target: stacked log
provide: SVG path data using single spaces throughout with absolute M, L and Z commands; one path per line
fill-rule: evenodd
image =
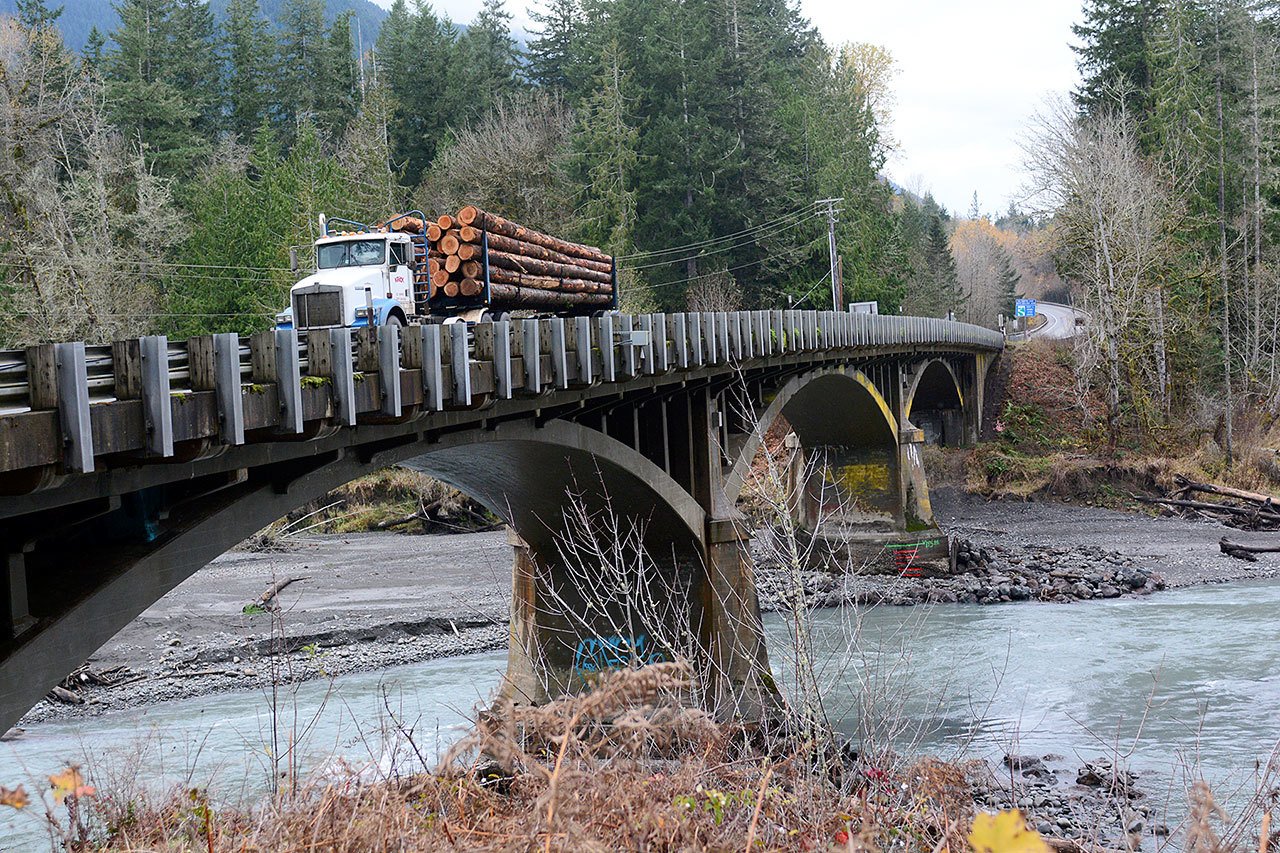
M 597 248 L 568 241 L 531 229 L 469 205 L 461 209 L 456 216 L 444 215 L 427 227 L 431 248 L 428 260 L 433 296 L 474 297 L 481 294 L 484 287 L 485 259 L 484 247 L 487 242 L 491 306 L 503 309 L 527 308 L 545 310 L 610 307 L 614 298 L 613 258 Z

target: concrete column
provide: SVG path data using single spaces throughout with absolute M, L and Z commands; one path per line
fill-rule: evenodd
M 710 520 L 707 526 L 706 569 L 701 588 L 702 630 L 711 668 L 711 706 L 719 719 L 759 721 L 780 712 L 783 706 L 770 670 L 749 546 L 750 533 L 737 519 Z
M 542 652 L 539 640 L 536 570 L 529 546 L 514 530 L 508 528 L 508 542 L 513 548 L 513 586 L 509 630 L 508 668 L 501 690 L 504 695 L 519 704 L 540 704 L 548 701 L 547 687 L 538 665 Z

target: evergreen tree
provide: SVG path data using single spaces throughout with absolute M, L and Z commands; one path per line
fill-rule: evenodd
M 58 20 L 63 12 L 63 7 L 59 6 L 55 9 L 51 9 L 44 0 L 16 0 L 17 17 L 20 23 L 33 30 L 43 30 L 56 26 Z
M 579 129 L 575 139 L 574 161 L 580 176 L 583 196 L 578 207 L 583 223 L 582 237 L 619 256 L 631 252 L 636 218 L 636 190 L 634 184 L 638 155 L 639 132 L 632 124 L 628 109 L 631 77 L 625 70 L 617 41 L 606 46 L 603 58 L 605 65 L 597 79 L 597 92 L 583 105 Z
M 434 157 L 450 125 L 459 123 L 461 116 L 455 116 L 455 104 L 459 108 L 472 93 L 456 86 L 441 86 L 435 68 L 456 68 L 459 61 L 456 32 L 450 23 L 437 17 L 428 4 L 422 4 L 414 14 L 403 0 L 396 0 L 382 26 L 376 45 L 378 79 L 386 86 L 390 102 L 390 127 L 391 148 L 398 162 L 402 163 L 405 181 L 415 186 Z
M 356 112 L 356 107 L 359 101 L 359 83 L 357 76 L 351 27 L 352 13 L 348 11 L 337 18 L 330 27 L 325 48 L 325 62 L 327 69 L 317 99 L 317 123 L 325 136 L 332 139 L 340 138 Z
M 190 171 L 208 151 L 208 143 L 193 128 L 200 114 L 187 94 L 175 84 L 171 72 L 182 65 L 174 55 L 173 25 L 177 7 L 175 0 L 123 0 L 116 8 L 122 24 L 112 36 L 118 47 L 109 57 L 106 70 L 108 103 L 113 123 L 141 145 L 148 162 L 167 174 L 182 174 Z
M 206 0 L 177 0 L 169 27 L 169 43 L 170 65 L 165 76 L 179 92 L 183 93 L 188 104 L 195 113 L 192 125 L 193 129 L 209 140 L 216 134 L 222 122 L 222 94 L 221 75 L 223 60 L 213 14 Z
M 543 88 L 554 89 L 572 96 L 576 94 L 581 83 L 580 58 L 579 48 L 584 28 L 583 17 L 584 12 L 580 0 L 552 0 L 545 12 L 532 10 L 529 17 L 541 28 L 529 43 L 528 59 L 530 79 Z
M 458 91 L 467 93 L 468 97 L 454 120 L 468 120 L 478 117 L 503 98 L 516 92 L 521 86 L 519 71 L 522 61 L 521 53 L 510 31 L 511 14 L 505 10 L 504 0 L 484 0 L 482 7 L 461 40 L 460 46 Z
M 90 31 L 82 55 L 82 66 L 89 72 L 94 75 L 100 74 L 104 63 L 106 39 L 95 25 Z
M 1015 306 L 1017 296 L 1017 286 L 1020 280 L 1020 275 L 1014 267 L 1008 252 L 1002 247 L 998 247 L 995 253 L 996 273 L 1000 303 L 1000 310 L 1008 317 L 1014 316 Z
M 227 102 L 226 124 L 228 129 L 242 140 L 249 140 L 269 114 L 270 82 L 273 76 L 275 44 L 268 30 L 268 24 L 261 14 L 257 0 L 231 0 L 228 6 L 225 27 L 225 49 L 227 60 L 226 96 Z
M 1082 110 L 1091 111 L 1114 100 L 1118 92 L 1124 93 L 1125 105 L 1135 116 L 1144 117 L 1148 106 L 1147 94 L 1151 81 L 1148 59 L 1148 41 L 1154 28 L 1160 0 L 1086 0 L 1083 11 L 1084 21 L 1071 29 L 1081 45 L 1073 46 L 1082 80 L 1080 87 L 1073 95 Z
M 316 123 L 322 90 L 331 84 L 325 76 L 330 67 L 328 44 L 325 37 L 324 0 L 286 0 L 278 45 L 280 63 L 276 78 L 275 99 L 281 119 L 290 137 L 304 123 Z

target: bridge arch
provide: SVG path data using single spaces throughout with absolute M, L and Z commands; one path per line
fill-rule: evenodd
M 919 366 L 914 372 L 905 396 L 904 413 L 909 422 L 923 430 L 926 442 L 952 446 L 963 443 L 964 415 L 965 400 L 963 386 L 952 365 L 945 359 L 933 359 Z
M 88 573 L 64 560 L 32 567 L 38 571 L 65 573 L 67 584 L 32 589 L 32 611 L 46 615 L 12 644 L 5 664 L 26 676 L 0 685 L 0 714 L 15 721 L 66 675 L 67 661 L 84 661 L 147 608 L 201 568 L 265 526 L 350 481 L 382 467 L 413 460 L 413 467 L 437 476 L 470 495 L 513 526 L 540 567 L 555 567 L 557 537 L 574 534 L 568 514 L 562 511 L 564 490 L 571 489 L 589 515 L 615 507 L 638 507 L 646 551 L 669 572 L 684 573 L 678 588 L 688 590 L 698 583 L 707 526 L 702 508 L 669 475 L 628 446 L 581 425 L 556 419 L 540 427 L 527 420 L 503 424 L 492 430 L 470 430 L 444 435 L 434 443 L 405 442 L 368 454 L 351 448 L 327 454 L 285 484 L 265 474 L 248 478 L 189 506 L 176 505 L 167 515 L 164 535 L 151 543 L 98 544 L 94 586 L 57 601 L 38 599 L 60 587 L 63 594 Z M 572 625 L 541 625 L 542 656 L 565 658 L 565 651 L 544 639 Z M 682 603 L 696 621 L 697 601 Z
M 802 447 L 873 447 L 896 452 L 899 426 L 891 406 L 868 376 L 849 366 L 808 371 L 793 377 L 782 386 L 759 417 L 738 454 L 725 481 L 726 495 L 731 502 L 737 501 L 745 484 L 753 460 L 770 428 L 783 415 L 790 423 Z

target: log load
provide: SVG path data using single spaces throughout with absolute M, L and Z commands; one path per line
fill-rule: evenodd
M 432 297 L 473 299 L 484 293 L 486 274 L 489 285 L 489 303 L 496 308 L 560 309 L 607 308 L 614 304 L 614 265 L 612 257 L 597 248 L 563 240 L 518 224 L 468 205 L 455 216 L 443 215 L 427 225 L 431 244 L 428 256 Z

